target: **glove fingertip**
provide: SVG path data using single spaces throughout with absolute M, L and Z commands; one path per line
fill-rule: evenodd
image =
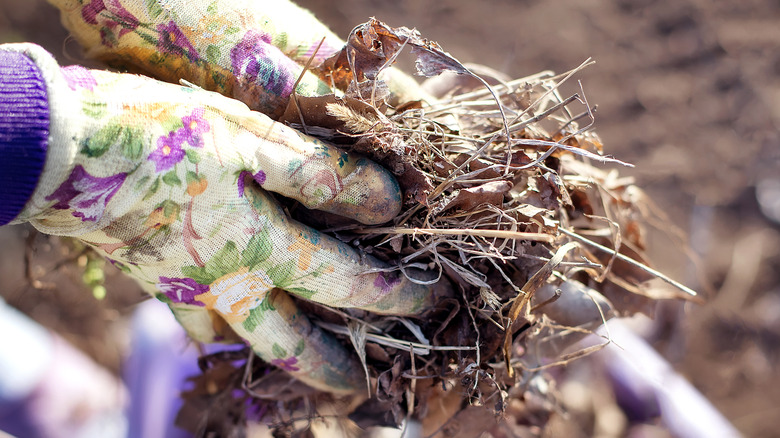
M 401 190 L 396 180 L 388 171 L 372 161 L 365 159 L 361 159 L 356 166 L 355 170 L 346 178 L 344 187 L 340 194 L 334 198 L 333 203 L 327 210 L 333 213 L 354 219 L 364 224 L 371 225 L 381 224 L 390 221 L 398 215 L 402 206 Z

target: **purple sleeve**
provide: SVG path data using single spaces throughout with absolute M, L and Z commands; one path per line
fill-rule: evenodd
M 0 225 L 5 225 L 14 219 L 22 210 L 34 191 L 44 167 L 47 152 L 49 129 L 49 110 L 46 87 L 43 76 L 34 62 L 23 53 L 0 51 Z

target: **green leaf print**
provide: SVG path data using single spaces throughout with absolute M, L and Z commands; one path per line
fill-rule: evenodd
M 163 293 L 158 293 L 153 296 L 156 298 L 156 299 L 166 304 L 170 304 L 173 302 L 172 301 L 168 296 Z
M 287 287 L 291 283 L 293 274 L 294 274 L 297 262 L 293 259 L 273 267 L 266 272 L 268 276 L 276 287 L 283 288 Z
M 151 177 L 147 175 L 138 180 L 134 187 L 134 190 L 137 191 L 141 190 L 148 182 L 151 178 Z
M 186 157 L 190 163 L 194 164 L 198 164 L 201 160 L 200 156 L 199 155 L 196 150 L 192 149 L 186 149 L 185 152 Z
M 163 120 L 159 122 L 159 126 L 163 128 L 167 132 L 171 133 L 178 130 L 178 129 L 183 127 L 182 121 L 181 117 L 177 117 L 172 115 Z
M 211 284 L 217 278 L 207 272 L 206 268 L 197 266 L 185 266 L 181 268 L 181 270 L 184 277 L 190 278 L 201 284 Z
M 104 102 L 88 100 L 84 100 L 82 103 L 82 112 L 86 115 L 93 118 L 98 119 L 103 117 L 107 109 L 107 104 Z
M 131 274 L 131 271 L 129 267 L 122 263 L 117 261 L 113 261 L 113 265 L 121 271 L 126 274 Z
M 283 348 L 277 343 L 274 343 L 272 347 L 272 354 L 277 358 L 283 359 L 288 357 L 287 351 Z
M 206 58 L 209 63 L 214 64 L 218 64 L 221 54 L 220 48 L 214 44 L 207 46 L 206 51 Z
M 114 32 L 111 27 L 105 26 L 101 26 L 100 31 L 101 39 L 103 44 L 110 47 L 115 47 L 118 43 L 118 37 Z
M 262 322 L 262 311 L 259 307 L 255 307 L 249 311 L 247 318 L 243 321 L 242 325 L 247 332 L 253 332 L 257 326 Z
M 82 146 L 81 153 L 93 158 L 99 157 L 106 153 L 109 149 L 117 140 L 122 131 L 122 127 L 114 123 L 110 123 L 102 128 L 93 135 L 82 141 Z
M 154 182 L 149 189 L 147 193 L 144 197 L 143 200 L 147 200 L 153 196 L 158 190 L 160 185 L 160 177 L 157 177 Z
M 137 160 L 141 157 L 143 150 L 142 131 L 137 128 L 126 128 L 122 131 L 121 149 L 124 156 L 131 160 Z
M 144 2 L 146 7 L 149 14 L 152 19 L 156 19 L 158 17 L 164 12 L 162 8 L 157 0 L 145 0 Z
M 188 170 L 185 175 L 187 184 L 189 185 L 189 184 L 200 181 L 201 177 L 196 173 Z
M 275 36 L 274 41 L 274 45 L 284 51 L 286 51 L 288 44 L 288 34 L 285 32 L 280 32 Z
M 265 318 L 265 313 L 269 311 L 274 311 L 275 309 L 270 302 L 266 297 L 262 303 L 258 306 L 250 310 L 246 320 L 243 322 L 243 326 L 247 331 L 252 332 Z
M 221 249 L 208 260 L 205 265 L 206 273 L 216 279 L 226 274 L 238 271 L 240 267 L 240 254 L 235 243 L 229 240 L 222 249 Z
M 179 216 L 181 209 L 180 205 L 170 200 L 165 200 L 159 204 L 157 208 L 163 208 L 163 216 L 168 217 L 175 216 L 175 220 L 179 220 Z
M 182 184 L 181 180 L 179 178 L 176 173 L 175 169 L 168 172 L 162 177 L 162 181 L 166 184 L 173 187 L 174 186 L 181 186 Z
M 156 33 L 152 35 L 148 33 L 140 31 L 140 28 L 138 28 L 135 33 L 143 40 L 150 45 L 155 46 L 158 44 Z M 154 53 L 149 56 L 148 61 L 153 65 L 162 63 L 164 59 L 162 55 L 158 53 Z
M 312 290 L 300 287 L 289 287 L 289 286 L 285 289 L 289 292 L 292 293 L 297 296 L 306 299 L 311 299 L 311 297 L 317 292 Z
M 338 164 L 340 168 L 342 167 L 349 162 L 349 157 L 347 153 L 346 152 L 339 154 Z
M 303 339 L 300 339 L 294 350 L 293 355 L 296 356 L 300 356 L 303 352 L 305 348 L 305 343 Z
M 242 266 L 246 266 L 251 271 L 254 267 L 268 259 L 272 252 L 272 243 L 267 230 L 264 230 L 252 236 L 242 254 Z
M 226 88 L 226 84 L 227 82 L 225 76 L 216 71 L 212 71 L 211 76 L 212 80 L 219 90 L 223 90 Z

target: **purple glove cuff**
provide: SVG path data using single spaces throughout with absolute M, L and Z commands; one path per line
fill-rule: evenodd
M 44 167 L 47 152 L 49 129 L 49 110 L 45 80 L 35 63 L 23 53 L 0 51 L 0 225 L 5 225 L 19 214 L 33 194 Z

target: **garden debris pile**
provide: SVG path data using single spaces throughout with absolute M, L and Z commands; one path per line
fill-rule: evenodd
M 373 159 L 395 174 L 404 193 L 404 208 L 391 224 L 370 226 L 328 217 L 314 224 L 301 206 L 288 206 L 293 216 L 398 267 L 408 277 L 415 267 L 433 270 L 456 291 L 419 318 L 388 317 L 360 311 L 330 309 L 300 301 L 316 323 L 356 351 L 367 374 L 366 392 L 344 400 L 314 391 L 257 359 L 247 350 L 202 357 L 202 375 L 195 378 L 195 389 L 186 395 L 180 423 L 189 428 L 228 436 L 248 418 L 268 423 L 279 437 L 313 432 L 319 427 L 341 427 L 343 431 L 385 425 L 396 426 L 408 419 L 419 419 L 426 436 L 438 431 L 445 436 L 477 436 L 501 422 L 519 433 L 538 432 L 559 406 L 549 370 L 599 348 L 577 349 L 576 342 L 613 316 L 650 313 L 658 299 L 690 299 L 695 293 L 649 267 L 643 257 L 643 224 L 652 213 L 651 204 L 629 178 L 621 177 L 615 169 L 630 165 L 603 154 L 601 141 L 593 131 L 594 111 L 582 91 L 566 96 L 560 91 L 563 84 L 575 85 L 576 73 L 590 64 L 589 60 L 564 75 L 545 72 L 507 82 L 499 75 L 478 75 L 412 29 L 391 27 L 373 19 L 353 30 L 343 50 L 312 70 L 344 92 L 340 96 L 294 97 L 281 121 L 302 131 Z M 394 104 L 384 74 L 405 48 L 410 48 L 419 74 L 432 78 L 428 89 L 447 90 L 429 101 Z M 199 425 L 186 424 L 186 418 L 201 418 Z

